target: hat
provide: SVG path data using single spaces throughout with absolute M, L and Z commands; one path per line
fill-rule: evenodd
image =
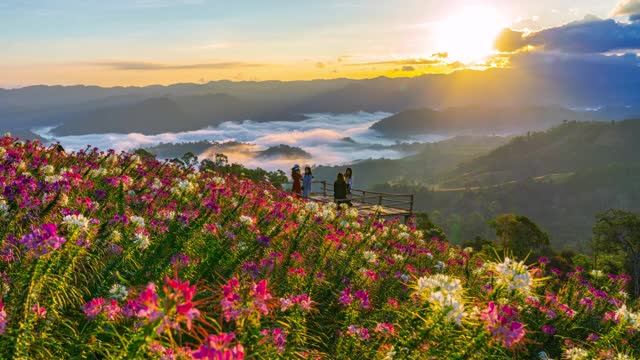
M 295 164 L 292 169 L 293 170 L 299 170 L 300 168 L 301 167 L 297 164 Z

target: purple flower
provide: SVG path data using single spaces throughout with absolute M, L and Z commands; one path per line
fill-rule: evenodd
M 20 241 L 20 243 L 33 253 L 36 258 L 47 254 L 52 251 L 59 249 L 67 240 L 63 237 L 57 235 L 57 228 L 55 224 L 45 224 L 40 228 L 24 236 Z
M 265 247 L 269 247 L 271 243 L 271 238 L 267 237 L 269 236 L 262 235 L 258 235 L 256 239 L 259 244 Z
M 553 335 L 557 331 L 557 327 L 554 325 L 543 325 L 541 328 L 543 332 L 547 333 L 545 334 Z

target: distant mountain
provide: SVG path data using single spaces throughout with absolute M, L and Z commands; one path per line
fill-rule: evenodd
M 320 112 L 339 113 L 362 111 L 383 111 L 396 113 L 411 109 L 442 109 L 475 106 L 494 108 L 550 107 L 556 105 L 582 112 L 589 110 L 599 118 L 619 120 L 640 115 L 640 67 L 584 63 L 570 65 L 556 64 L 552 66 L 532 65 L 524 68 L 492 69 L 484 71 L 462 70 L 447 75 L 433 74 L 410 78 L 380 78 L 361 80 L 344 79 L 284 82 L 278 81 L 254 82 L 217 81 L 204 84 L 177 84 L 169 86 L 129 87 L 104 88 L 92 86 L 34 86 L 0 92 L 0 131 L 65 124 L 57 131 L 61 134 L 79 134 L 104 128 L 100 123 L 94 128 L 87 124 L 113 119 L 115 114 L 121 116 L 118 131 L 128 130 L 124 125 L 132 123 L 137 131 L 154 134 L 172 129 L 193 130 L 218 124 L 223 121 L 252 119 L 258 121 L 286 120 L 291 121 L 303 119 L 304 114 Z M 179 105 L 171 110 L 167 100 L 148 103 L 148 99 L 168 99 Z M 441 124 L 432 114 L 426 113 L 433 126 Z M 158 119 L 149 118 L 165 110 L 171 111 Z M 182 114 L 187 116 L 177 119 L 172 117 Z M 141 119 L 134 119 L 133 115 L 143 115 Z M 545 120 L 547 114 L 536 114 Z M 156 103 L 160 109 L 150 109 Z M 533 120 L 523 122 L 537 125 Z M 171 119 L 180 124 L 169 124 Z M 466 117 L 472 114 L 458 114 Z
M 57 135 L 78 135 L 94 133 L 122 133 L 137 132 L 147 134 L 154 134 L 195 130 L 211 126 L 215 126 L 226 121 L 239 121 L 249 119 L 257 121 L 273 121 L 277 120 L 294 121 L 304 119 L 304 116 L 282 111 L 276 108 L 269 108 L 270 104 L 244 101 L 226 94 L 207 94 L 190 96 L 150 98 L 133 104 L 100 108 L 96 110 L 75 113 L 60 126 L 54 129 L 53 133 Z
M 471 133 L 509 133 L 542 130 L 569 120 L 585 120 L 595 118 L 592 114 L 576 112 L 559 107 L 542 107 L 538 106 L 516 107 L 503 107 L 469 106 L 463 107 L 449 108 L 441 111 L 422 109 L 404 111 L 375 123 L 371 128 L 378 131 L 387 136 L 398 137 L 404 137 L 422 134 L 445 134 L 466 132 Z

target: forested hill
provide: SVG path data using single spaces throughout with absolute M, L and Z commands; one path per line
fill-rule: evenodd
M 533 133 L 514 138 L 511 142 L 494 150 L 488 154 L 460 164 L 455 171 L 442 175 L 441 187 L 482 186 L 503 184 L 507 182 L 523 180 L 529 178 L 550 177 L 562 174 L 569 175 L 575 171 L 602 168 L 614 164 L 627 165 L 640 164 L 640 121 L 632 120 L 618 122 L 567 122 L 545 132 Z
M 527 216 L 550 234 L 552 247 L 577 249 L 588 252 L 591 247 L 591 234 L 596 215 L 610 208 L 640 211 L 640 121 L 629 120 L 615 123 L 587 122 L 582 123 L 570 122 L 541 133 L 533 133 L 519 137 L 485 155 L 461 163 L 455 170 L 437 175 L 432 186 L 414 186 L 410 184 L 380 185 L 375 189 L 390 192 L 416 192 L 416 209 L 429 213 L 434 221 L 442 225 L 453 242 L 460 243 L 471 240 L 476 236 L 492 239 L 495 235 L 488 223 L 502 214 L 511 213 Z

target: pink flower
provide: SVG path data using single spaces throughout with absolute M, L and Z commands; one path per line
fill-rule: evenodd
M 2 301 L 0 301 L 0 335 L 1 335 L 5 332 L 6 328 L 7 320 L 7 315 Z
M 231 343 L 234 339 L 236 335 L 232 334 L 223 333 L 219 335 L 209 335 L 209 336 L 205 344 L 200 345 L 199 349 L 192 352 L 191 356 L 195 359 L 218 360 L 243 360 L 245 357 L 243 346 L 239 344 L 233 345 Z
M 46 309 L 38 304 L 37 303 L 33 305 L 32 310 L 36 317 L 41 318 L 45 318 L 47 313 Z
M 508 306 L 509 305 L 497 306 L 493 301 L 489 303 L 487 308 L 481 312 L 481 319 L 486 322 L 486 328 L 491 332 L 495 339 L 501 343 L 506 348 L 510 348 L 518 344 L 523 339 L 525 334 L 524 325 L 518 321 L 518 313 L 515 308 Z
M 394 336 L 396 335 L 396 331 L 394 326 L 392 324 L 386 323 L 378 323 L 374 331 L 383 335 Z
M 107 319 L 111 321 L 115 320 L 120 314 L 122 309 L 118 306 L 117 300 L 113 299 L 111 299 L 109 303 L 110 304 L 104 305 L 103 309 L 107 315 Z
M 82 309 L 85 313 L 89 319 L 93 320 L 102 310 L 103 304 L 104 306 L 105 300 L 102 298 L 94 298 L 83 306 Z

